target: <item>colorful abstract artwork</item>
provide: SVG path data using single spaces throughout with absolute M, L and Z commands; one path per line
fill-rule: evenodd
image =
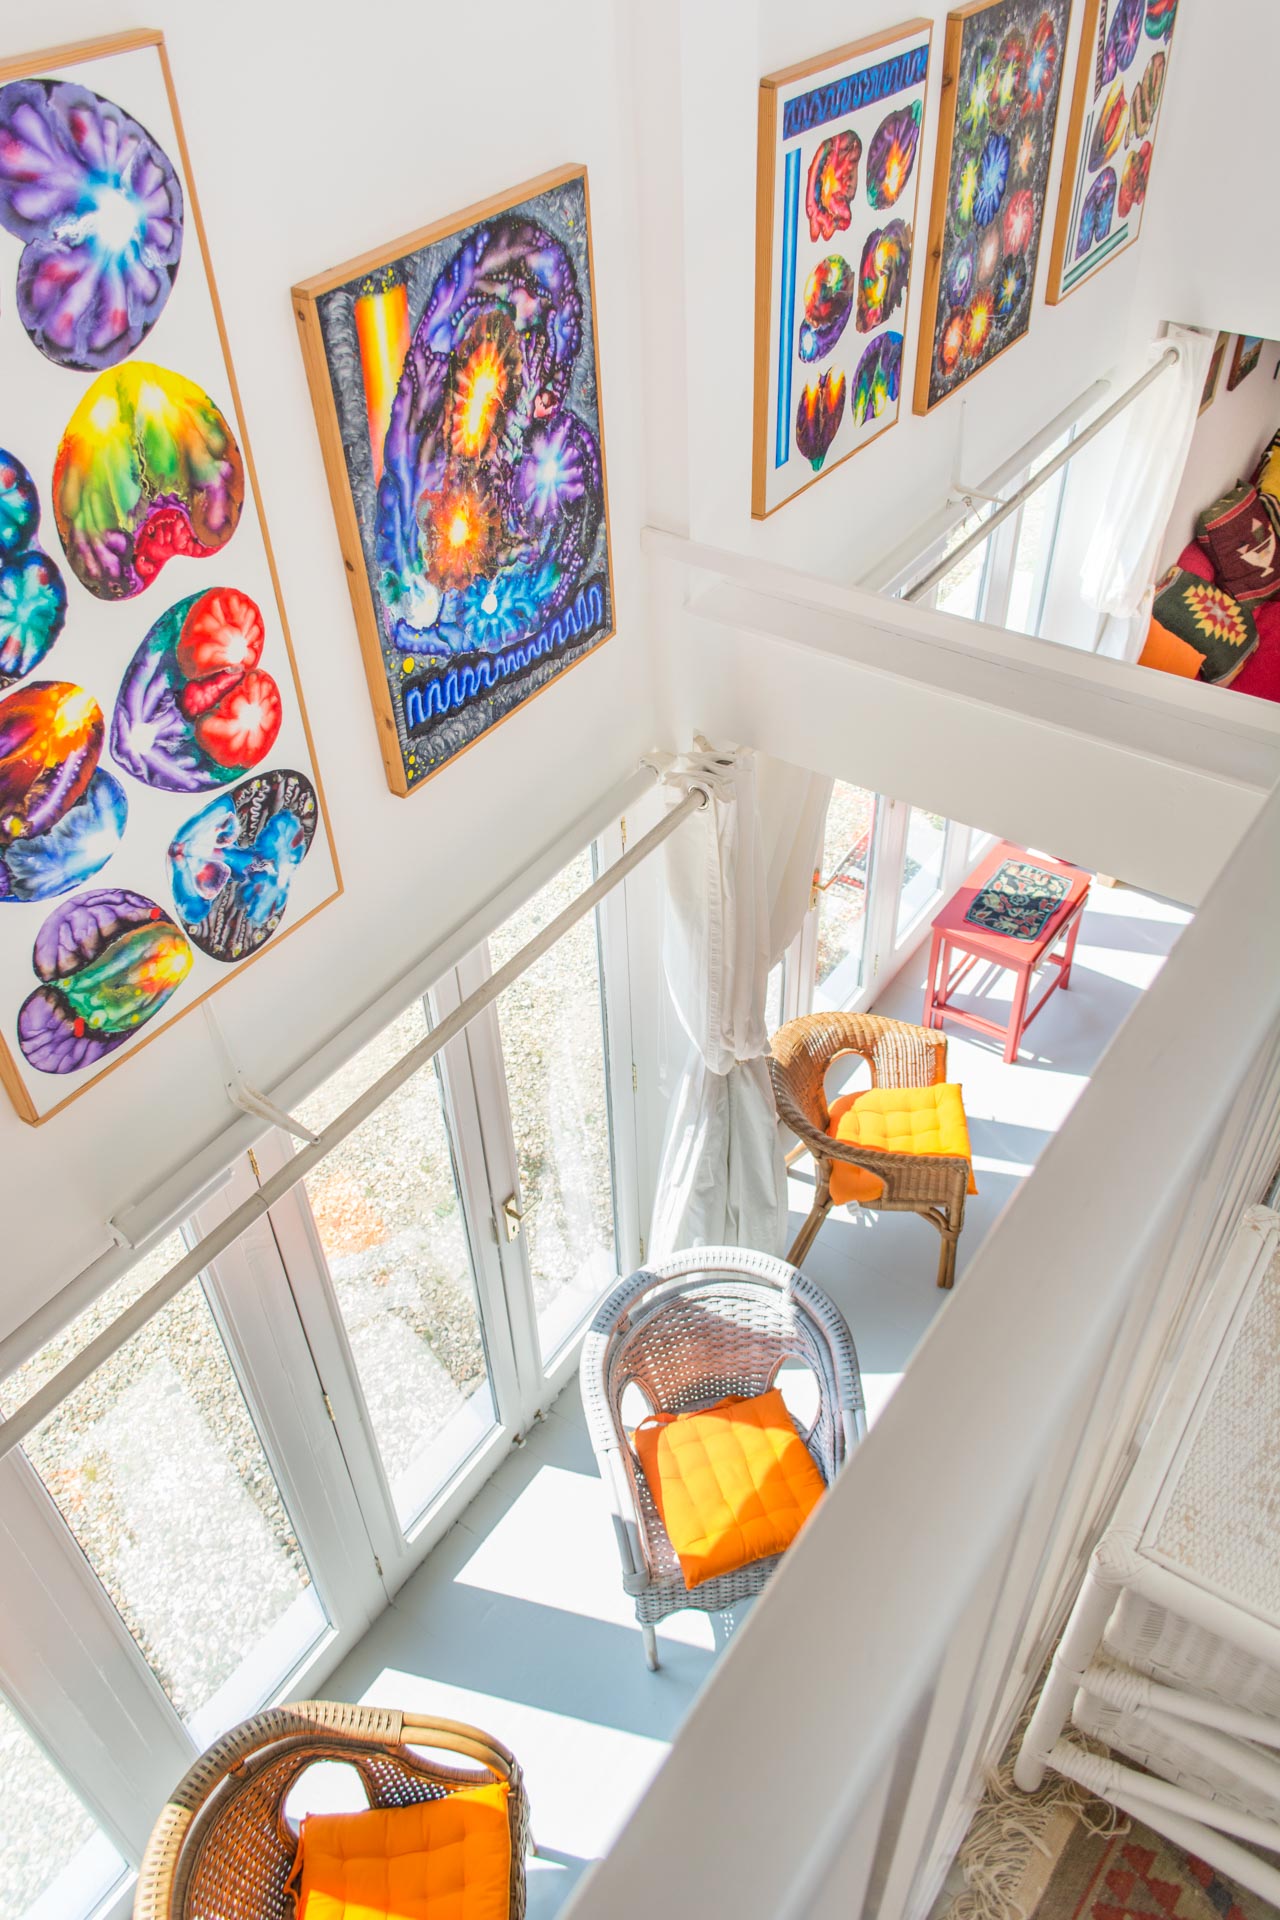
M 1226 391 L 1232 391 L 1253 372 L 1259 363 L 1263 341 L 1261 337 L 1244 336 L 1237 336 L 1226 384 Z
M 1055 305 L 1138 238 L 1146 200 L 1177 0 L 1085 0 L 1082 45 L 1076 76 L 1050 262 L 1047 300 Z
M 931 46 L 931 23 L 922 18 L 763 79 L 760 90 L 757 237 L 756 338 L 752 510 L 757 519 L 769 515 L 893 425 L 899 415 L 902 355 L 916 237 L 919 165 Z
M 14 456 L 0 447 L 0 692 L 28 674 L 41 662 L 59 636 L 65 623 L 68 598 L 59 568 L 36 543 L 40 518 L 39 495 L 28 469 Z
M 391 246 L 380 266 L 336 269 L 294 289 L 294 298 L 388 779 L 394 791 L 407 795 L 612 635 L 614 620 L 586 173 L 569 167 Z M 829 328 L 835 315 L 815 290 L 815 323 Z
M 65 1106 L 336 895 L 339 883 L 291 647 L 277 590 L 160 34 L 146 29 L 0 66 L 0 1080 L 22 1118 L 35 1125 Z
M 928 413 L 1027 332 L 1046 207 L 1046 196 L 1070 22 L 1071 0 L 980 0 L 949 14 L 922 325 L 916 363 L 915 412 Z

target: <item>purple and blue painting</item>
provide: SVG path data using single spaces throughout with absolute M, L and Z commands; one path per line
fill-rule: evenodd
M 577 175 L 321 295 L 317 306 L 407 788 L 412 789 L 613 632 L 613 615 L 584 175 Z

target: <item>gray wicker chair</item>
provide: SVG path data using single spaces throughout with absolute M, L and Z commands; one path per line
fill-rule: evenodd
M 781 1558 L 776 1555 L 688 1589 L 624 1425 L 620 1404 L 629 1385 L 636 1385 L 654 1411 L 680 1412 L 704 1407 L 729 1394 L 756 1395 L 772 1387 L 785 1360 L 795 1358 L 813 1370 L 820 1398 L 814 1424 L 803 1438 L 828 1485 L 865 1431 L 864 1403 L 856 1352 L 848 1326 L 833 1301 L 795 1269 L 771 1255 L 735 1248 L 701 1248 L 640 1270 L 624 1280 L 602 1304 L 585 1337 L 581 1363 L 582 1395 L 590 1437 L 611 1503 L 625 1590 L 634 1601 L 649 1667 L 658 1668 L 655 1622 L 683 1608 L 716 1613 L 760 1592 Z
M 800 1016 L 775 1032 L 769 1064 L 778 1115 L 809 1151 L 816 1171 L 813 1207 L 788 1253 L 796 1264 L 804 1259 L 833 1203 L 829 1182 L 836 1162 L 879 1176 L 884 1190 L 877 1200 L 859 1203 L 871 1211 L 912 1211 L 927 1220 L 941 1235 L 937 1286 L 953 1287 L 957 1245 L 963 1227 L 970 1163 L 962 1157 L 879 1151 L 828 1138 L 829 1111 L 824 1076 L 838 1057 L 859 1053 L 869 1064 L 872 1085 L 914 1089 L 946 1081 L 947 1039 L 942 1033 L 877 1015 L 837 1012 Z

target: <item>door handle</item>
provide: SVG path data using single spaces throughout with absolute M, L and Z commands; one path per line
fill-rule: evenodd
M 517 1197 L 514 1193 L 502 1202 L 501 1211 L 506 1239 L 511 1243 L 518 1237 L 525 1222 L 534 1214 L 541 1202 L 542 1195 L 537 1195 L 521 1209 L 518 1204 Z

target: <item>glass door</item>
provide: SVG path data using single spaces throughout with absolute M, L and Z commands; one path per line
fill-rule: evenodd
M 828 809 L 820 872 L 815 881 L 812 956 L 813 1006 L 822 1011 L 851 1008 L 870 982 L 874 949 L 869 937 L 877 858 L 879 797 L 871 791 L 836 781 Z
M 130 1869 L 122 1856 L 5 1699 L 0 1694 L 0 1793 L 4 1806 L 4 1844 L 0 1851 L 0 1915 L 5 1920 L 49 1920 L 95 1912 L 125 1880 Z

